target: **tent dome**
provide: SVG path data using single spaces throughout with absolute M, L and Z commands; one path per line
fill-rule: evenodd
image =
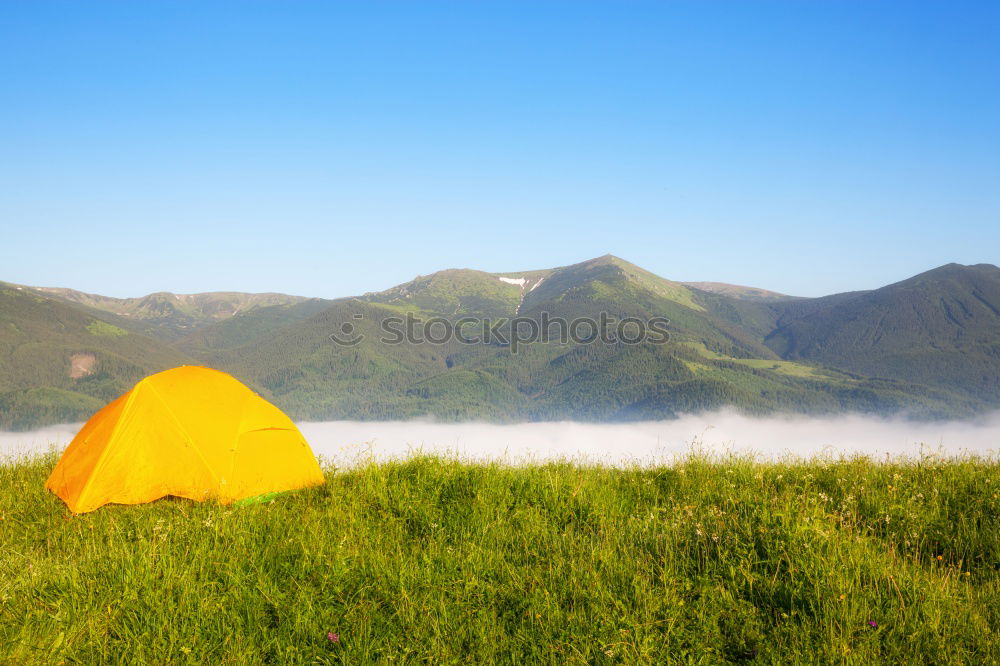
M 65 502 L 73 513 L 86 513 L 108 503 L 138 504 L 170 495 L 201 501 L 211 498 L 226 504 L 245 498 L 322 484 L 325 479 L 307 442 L 289 417 L 227 373 L 204 367 L 182 366 L 146 377 L 126 393 L 100 410 L 85 424 L 66 449 L 45 485 Z

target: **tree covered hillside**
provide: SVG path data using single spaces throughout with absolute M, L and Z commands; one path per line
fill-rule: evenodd
M 786 360 L 763 342 L 782 315 L 780 305 L 729 298 L 661 278 L 616 257 L 607 256 L 576 265 L 544 271 L 495 274 L 466 270 L 443 271 L 358 300 L 345 300 L 305 321 L 297 322 L 213 359 L 214 363 L 266 388 L 274 402 L 300 419 L 355 418 L 396 419 L 429 416 L 446 419 L 533 420 L 543 419 L 622 420 L 668 418 L 686 412 L 732 406 L 754 414 L 781 411 L 829 413 L 847 410 L 880 413 L 904 411 L 935 417 L 975 414 L 982 404 L 949 388 L 886 377 L 878 379 L 820 364 Z M 666 344 L 583 343 L 556 339 L 521 346 L 516 352 L 501 341 L 467 346 L 453 339 L 444 344 L 386 344 L 381 324 L 388 317 L 412 316 L 422 322 L 437 318 L 455 322 L 464 317 L 533 319 L 542 328 L 543 315 L 568 321 L 606 313 L 615 318 L 668 318 L 670 339 Z M 355 346 L 339 346 L 328 338 L 347 325 L 364 338 Z M 510 326 L 498 330 L 509 339 Z
M 73 422 L 85 419 L 106 403 L 129 389 L 139 379 L 154 372 L 191 362 L 189 357 L 161 342 L 126 330 L 92 316 L 82 308 L 12 285 L 0 282 L 0 428 L 25 428 L 44 423 Z
M 942 418 L 965 417 L 1000 407 L 1000 268 L 951 264 L 879 289 L 814 298 L 795 298 L 748 287 L 670 281 L 610 254 L 566 267 L 496 274 L 467 269 L 442 270 L 381 292 L 337 300 L 307 299 L 276 294 L 158 294 L 136 299 L 109 299 L 70 290 L 34 290 L 6 284 L 0 304 L 0 384 L 1 428 L 81 419 L 149 372 L 188 362 L 207 365 L 230 372 L 298 419 L 401 419 L 427 416 L 449 420 L 625 420 L 669 418 L 682 413 L 731 406 L 751 414 L 864 412 Z M 575 340 L 553 322 L 597 321 L 603 316 L 613 324 L 625 318 L 661 323 L 668 340 Z M 517 332 L 546 329 L 550 339 L 516 341 L 512 321 L 521 321 Z M 468 344 L 443 332 L 462 323 Z M 409 317 L 416 340 L 401 335 Z M 355 343 L 336 344 L 337 336 Z
M 766 345 L 784 358 L 825 364 L 870 376 L 897 378 L 922 384 L 942 387 L 995 403 L 1000 401 L 1000 268 L 990 265 L 965 266 L 950 264 L 894 284 L 871 291 L 823 298 L 786 305 L 775 330 L 766 337 Z

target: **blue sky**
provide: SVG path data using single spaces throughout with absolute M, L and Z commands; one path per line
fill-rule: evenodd
M 878 286 L 945 263 L 1000 263 L 1000 6 L 991 2 L 541 2 L 168 2 L 25 2 L 0 4 L 0 280 L 130 296 L 156 291 L 275 291 L 330 297 L 363 293 L 448 267 L 509 271 L 564 265 L 611 252 L 671 279 L 728 281 L 808 296 Z

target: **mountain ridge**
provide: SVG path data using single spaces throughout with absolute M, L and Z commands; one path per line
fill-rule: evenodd
M 704 291 L 742 300 L 747 300 L 757 302 L 769 302 L 801 299 L 805 297 L 792 296 L 760 288 L 719 282 L 694 282 L 688 281 L 681 284 Z
M 1000 268 L 990 264 L 946 264 L 883 287 L 816 298 L 791 297 L 761 289 L 716 283 L 685 283 L 666 279 L 611 254 L 556 268 L 493 273 L 468 269 L 445 269 L 378 292 L 330 300 L 271 293 L 209 292 L 185 295 L 163 292 L 130 299 L 116 299 L 63 288 L 37 288 L 4 284 L 0 323 L 0 405 L 10 413 L 0 427 L 25 427 L 68 415 L 82 418 L 115 391 L 123 391 L 140 375 L 173 363 L 200 363 L 230 372 L 298 419 L 428 417 L 452 420 L 623 420 L 671 417 L 681 413 L 730 405 L 748 413 L 865 411 L 947 418 L 970 416 L 1000 405 Z M 601 313 L 616 318 L 669 319 L 670 339 L 665 344 L 586 344 L 568 340 L 529 344 L 513 354 L 509 344 L 386 344 L 384 324 L 394 316 L 457 322 L 462 317 L 493 321 L 595 318 Z M 329 337 L 347 325 L 365 337 L 355 346 L 338 346 Z M 16 334 L 31 322 L 38 341 Z M 509 322 L 496 330 L 510 336 Z M 47 370 L 37 373 L 24 358 Z
M 236 292 L 206 292 L 187 294 L 160 291 L 137 297 L 116 298 L 59 287 L 38 287 L 19 285 L 34 292 L 68 301 L 119 317 L 119 321 L 133 321 L 137 330 L 147 333 L 154 332 L 164 335 L 180 336 L 193 329 L 211 322 L 223 320 L 249 310 L 277 305 L 288 305 L 310 300 L 305 297 L 270 292 L 260 293 Z

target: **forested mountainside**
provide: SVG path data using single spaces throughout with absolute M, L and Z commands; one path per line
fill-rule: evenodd
M 113 299 L 66 290 L 3 285 L 0 307 L 0 427 L 20 427 L 82 419 L 144 375 L 176 364 L 199 363 L 228 371 L 299 419 L 396 419 L 427 416 L 452 420 L 628 420 L 666 418 L 687 412 L 730 406 L 748 413 L 903 413 L 931 418 L 963 417 L 1000 407 L 1000 269 L 991 265 L 947 265 L 882 288 L 817 298 L 797 298 L 755 288 L 713 283 L 682 283 L 665 279 L 609 254 L 568 267 L 496 274 L 466 269 L 443 270 L 384 291 L 334 301 L 272 294 L 159 294 L 133 299 Z M 511 322 L 597 319 L 603 314 L 613 319 L 666 320 L 670 340 L 633 343 L 561 339 L 556 328 L 552 340 L 510 345 Z M 408 316 L 416 322 L 488 321 L 496 339 L 468 345 L 457 339 L 392 343 L 387 332 Z M 359 341 L 347 346 L 332 341 L 346 326 Z

